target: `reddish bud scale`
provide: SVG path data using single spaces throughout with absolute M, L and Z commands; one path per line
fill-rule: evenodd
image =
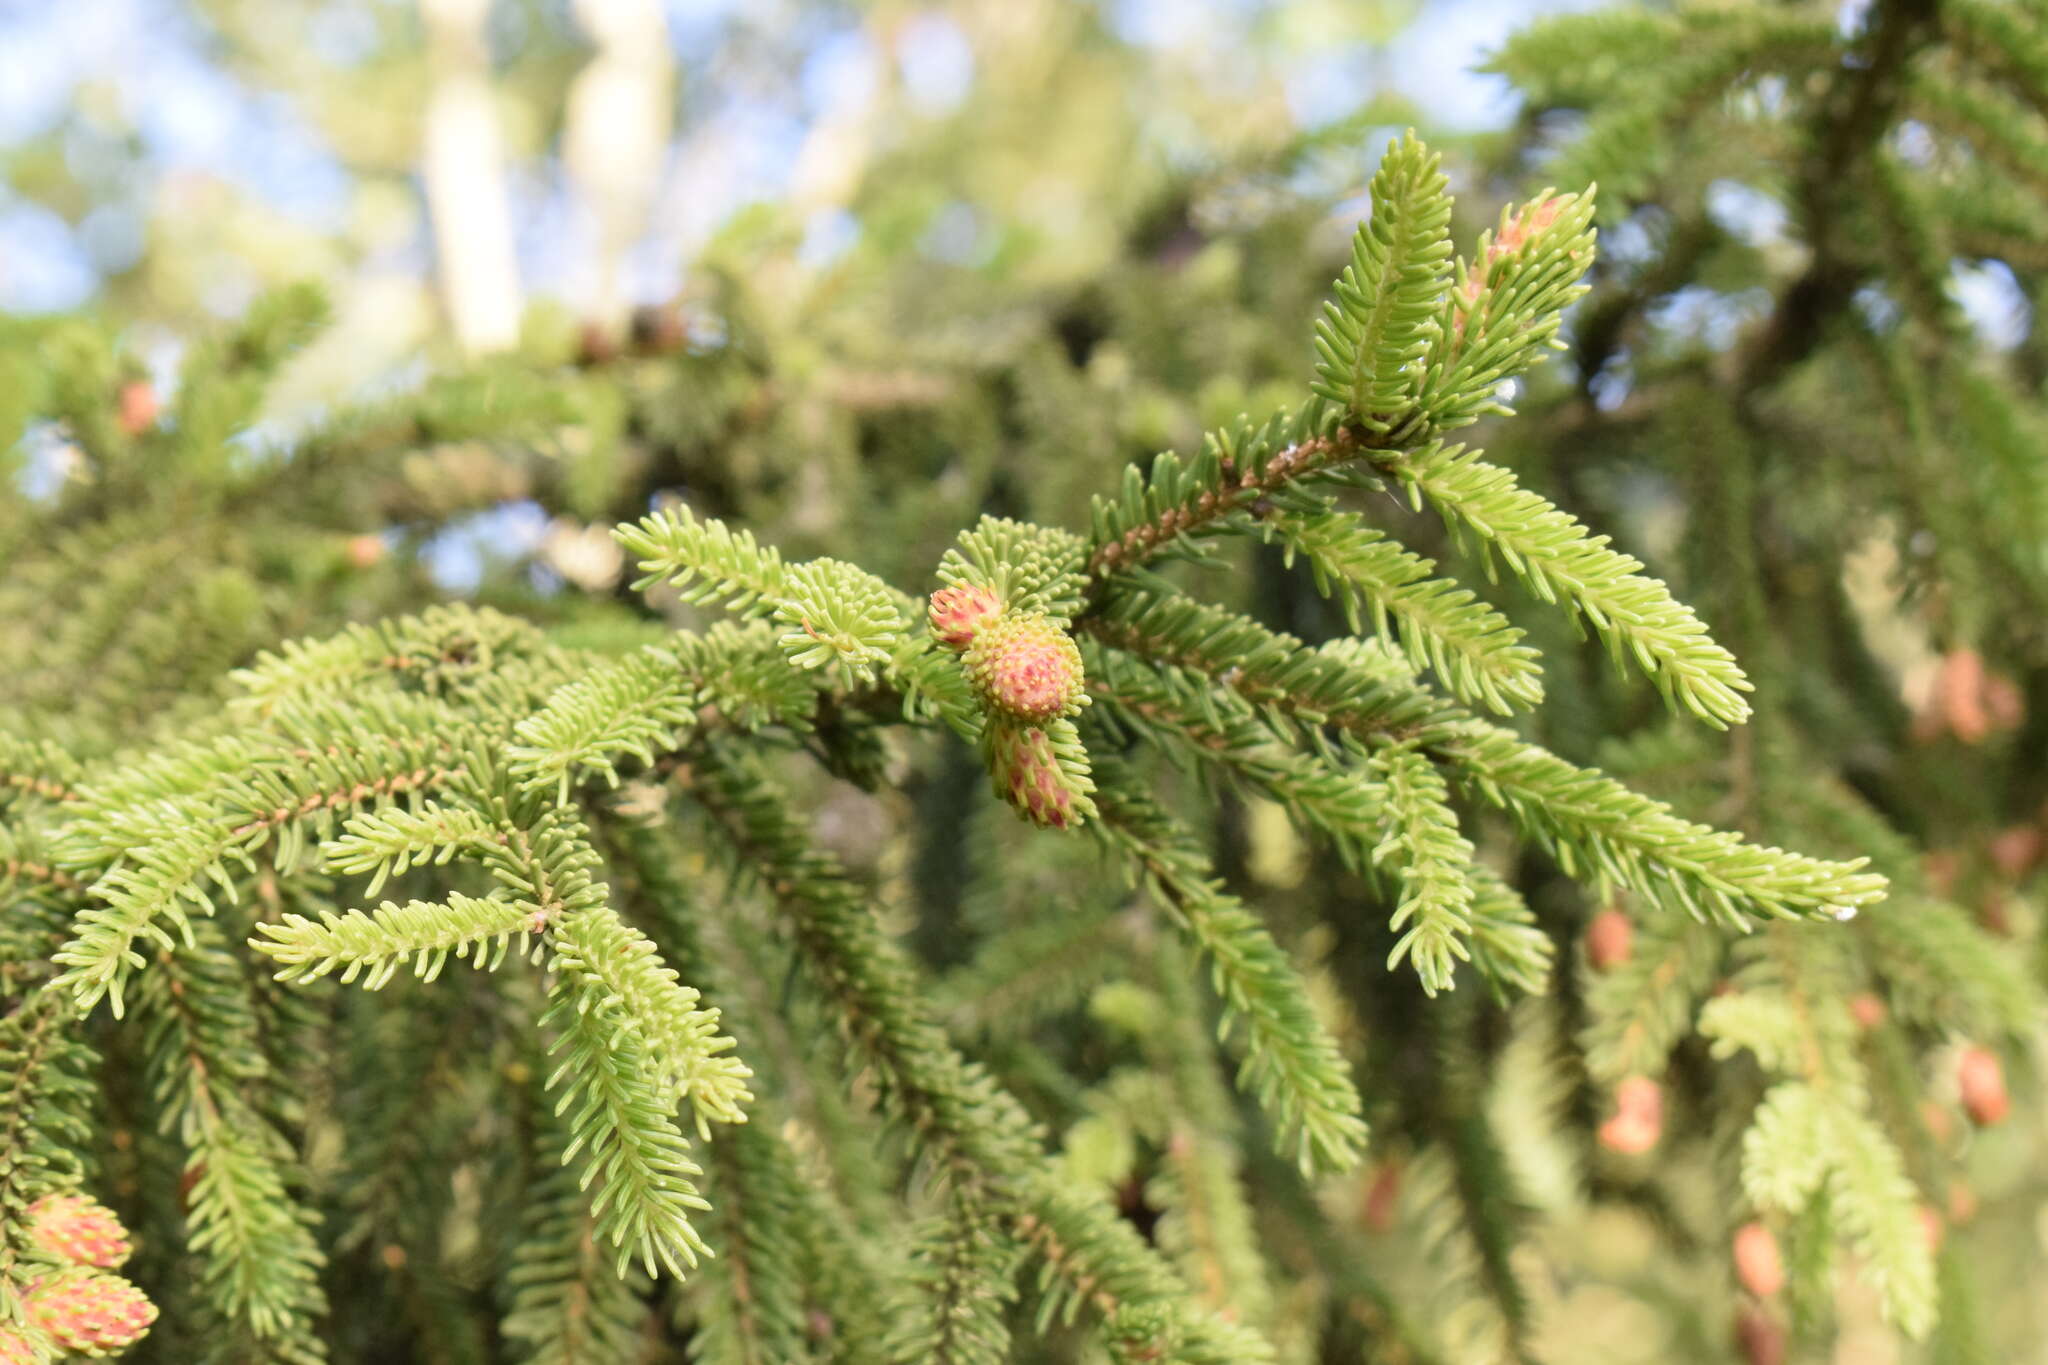
M 1586 937 L 1586 952 L 1588 960 L 1595 970 L 1606 971 L 1627 962 L 1632 954 L 1633 925 L 1631 920 L 1620 910 L 1608 909 L 1595 916 L 1588 926 Z
M 1771 1298 L 1784 1287 L 1785 1273 L 1778 1243 L 1770 1228 L 1752 1220 L 1738 1229 L 1732 1241 L 1732 1254 L 1738 1278 L 1746 1290 L 1760 1298 Z
M 1025 722 L 1043 722 L 1073 711 L 1083 702 L 1083 669 L 1078 649 L 1064 630 L 1042 615 L 1004 615 L 977 630 L 966 656 L 969 672 L 986 705 L 996 712 Z
M 928 607 L 928 618 L 933 637 L 949 648 L 962 651 L 970 645 L 981 628 L 1001 613 L 1001 602 L 991 590 L 974 584 L 939 589 L 931 595 Z
M 27 1212 L 30 1237 L 42 1250 L 75 1264 L 111 1269 L 124 1263 L 132 1249 L 125 1229 L 110 1210 L 87 1196 L 72 1194 L 48 1195 L 32 1204 Z
M 142 1338 L 157 1315 L 157 1309 L 140 1290 L 125 1280 L 109 1274 L 94 1273 L 32 1282 L 22 1300 L 29 1323 L 52 1336 L 65 1351 L 92 1356 L 123 1348 Z
M 1066 786 L 1049 738 L 1043 730 L 1034 727 L 1006 730 L 993 736 L 994 773 L 999 790 L 1014 807 L 1038 825 L 1065 830 L 1074 823 L 1073 796 Z
M 1965 1049 L 1959 1058 L 1957 1076 L 1962 1105 L 1975 1124 L 1989 1127 L 2002 1121 L 2010 1111 L 2010 1099 L 1998 1056 L 1986 1048 L 1975 1046 Z

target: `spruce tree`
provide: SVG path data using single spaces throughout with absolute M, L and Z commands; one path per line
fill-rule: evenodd
M 776 318 L 733 241 L 686 312 L 648 314 L 624 342 L 535 325 L 518 351 L 277 429 L 265 400 L 325 322 L 317 290 L 281 290 L 191 353 L 160 405 L 112 324 L 87 317 L 6 323 L 0 426 L 15 465 L 55 484 L 0 511 L 0 1054 L 0 1361 L 128 1352 L 136 1361 L 1206 1361 L 1566 1359 L 1655 1325 L 1647 1358 L 1776 1360 L 1882 1326 L 1925 1358 L 1970 1360 L 2027 1337 L 2041 1117 L 2019 1082 L 2041 1041 L 2039 925 L 2023 894 L 2042 842 L 2028 718 L 2038 691 L 2040 343 L 1987 344 L 1954 301 L 1955 262 L 1995 259 L 2032 289 L 2048 143 L 2048 15 L 2033 5 L 1877 2 L 1862 11 L 1767 5 L 1592 12 L 1533 24 L 1495 58 L 1527 98 L 1518 136 L 1441 156 L 1411 134 L 1371 137 L 1366 207 L 1341 260 L 1320 261 L 1298 206 L 1233 229 L 1189 205 L 1329 154 L 1325 138 L 1165 185 L 1101 276 L 934 343 Z M 586 592 L 498 564 L 470 600 L 449 600 L 413 552 L 514 498 L 607 531 L 626 574 Z M 903 307 L 908 283 L 875 257 L 846 264 L 861 308 Z

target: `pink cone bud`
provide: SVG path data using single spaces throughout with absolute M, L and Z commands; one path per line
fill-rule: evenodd
M 1739 1228 L 1733 1238 L 1732 1253 L 1739 1281 L 1748 1291 L 1760 1298 L 1771 1298 L 1783 1288 L 1785 1281 L 1783 1262 L 1777 1240 L 1769 1228 L 1753 1220 Z
M 971 644 L 980 628 L 1001 613 L 1001 603 L 993 592 L 985 587 L 965 585 L 939 589 L 931 595 L 927 615 L 934 638 L 952 649 L 963 650 Z
M 153 386 L 146 379 L 136 379 L 123 384 L 118 393 L 117 406 L 118 410 L 117 423 L 123 433 L 131 437 L 139 436 L 157 424 L 160 407 Z
M 111 1274 L 91 1273 L 32 1282 L 22 1302 L 30 1324 L 51 1335 L 64 1350 L 79 1354 L 95 1355 L 127 1347 L 143 1336 L 159 1311 L 140 1290 L 125 1280 Z
M 991 753 L 996 784 L 1006 799 L 1021 813 L 1038 825 L 1064 830 L 1074 824 L 1074 797 L 1065 784 L 1049 738 L 1040 728 L 1005 727 L 991 735 Z
M 45 1251 L 75 1264 L 111 1269 L 123 1264 L 132 1249 L 125 1229 L 110 1210 L 89 1197 L 75 1194 L 48 1195 L 31 1205 L 27 1212 L 30 1238 Z
M 0 1330 L 0 1365 L 38 1365 L 35 1352 L 21 1335 L 12 1331 Z
M 2010 1109 L 2010 1099 L 1999 1059 L 1995 1053 L 1980 1045 L 1964 1049 L 1958 1061 L 1958 1081 L 1962 1105 L 1977 1126 L 1995 1125 L 2006 1117 Z
M 1656 1082 L 1646 1077 L 1637 1076 L 1624 1079 L 1616 1089 L 1616 1112 L 1599 1127 L 1598 1137 L 1603 1146 L 1623 1155 L 1641 1155 L 1654 1147 L 1661 1138 L 1662 1118 L 1662 1092 Z
M 987 706 L 1000 713 L 1026 722 L 1043 722 L 1071 712 L 1083 703 L 1083 672 L 1079 651 L 1068 634 L 1042 615 L 1005 615 L 977 631 L 967 657 L 970 672 Z
M 1607 971 L 1628 961 L 1632 953 L 1633 926 L 1631 920 L 1621 910 L 1607 909 L 1595 916 L 1588 926 L 1586 937 L 1586 955 L 1595 970 Z
M 1874 1030 L 1884 1023 L 1888 1012 L 1883 1000 L 1876 995 L 1868 992 L 1862 992 L 1850 998 L 1849 1007 L 1852 1016 L 1860 1028 L 1865 1031 Z

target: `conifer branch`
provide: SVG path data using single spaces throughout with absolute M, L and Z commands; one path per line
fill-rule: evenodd
M 341 916 L 322 910 L 318 922 L 292 913 L 279 922 L 260 922 L 249 946 L 280 964 L 277 978 L 299 986 L 340 970 L 342 983 L 352 983 L 360 976 L 364 990 L 380 990 L 404 966 L 410 965 L 415 976 L 428 983 L 438 978 L 450 955 L 491 971 L 502 963 L 512 935 L 534 933 L 533 917 L 523 906 L 497 898 L 482 899 L 451 893 L 443 903 L 412 901 L 402 906 L 388 901 L 372 913 L 354 909 Z
M 1384 794 L 1388 833 L 1372 852 L 1375 862 L 1391 867 L 1403 890 L 1390 927 L 1401 934 L 1387 960 L 1390 969 L 1410 957 L 1427 995 L 1451 987 L 1456 962 L 1469 960 L 1475 891 L 1467 872 L 1475 857 L 1472 846 L 1459 832 L 1443 780 L 1428 759 L 1410 749 L 1392 749 L 1376 755 L 1371 764 Z
M 1134 861 L 1148 890 L 1211 963 L 1212 978 L 1230 1019 L 1244 1021 L 1247 1051 L 1238 1081 L 1272 1116 L 1279 1134 L 1290 1141 L 1303 1172 L 1345 1170 L 1356 1163 L 1366 1137 L 1359 1099 L 1341 1052 L 1317 1019 L 1300 976 L 1257 918 L 1216 885 L 1197 846 L 1156 805 L 1120 781 L 1105 787 L 1100 837 Z
M 324 1259 L 312 1232 L 318 1217 L 291 1193 L 296 1180 L 291 1145 L 256 1105 L 271 1076 L 257 1037 L 257 1017 L 241 963 L 226 948 L 218 925 L 199 920 L 187 947 L 159 952 L 157 969 L 143 976 L 139 989 L 152 1084 L 186 1150 L 188 1247 L 203 1258 L 201 1290 L 224 1318 L 269 1353 L 296 1364 L 327 1359 L 315 1329 L 327 1306 L 317 1275 Z
M 567 1117 L 569 1140 L 559 1159 L 566 1166 L 583 1153 L 581 1189 L 603 1176 L 603 1188 L 592 1204 L 596 1236 L 616 1247 L 615 1273 L 621 1274 L 636 1255 L 651 1275 L 660 1265 L 680 1279 L 708 1250 L 690 1215 L 710 1208 L 693 1181 L 702 1171 L 687 1155 L 687 1141 L 670 1116 L 658 1059 L 651 1057 L 601 980 L 569 970 L 556 976 L 541 1024 L 559 1035 L 549 1051 L 563 1058 L 548 1078 L 547 1089 L 562 1091 L 554 1113 Z
M 1319 591 L 1340 601 L 1353 633 L 1362 630 L 1361 607 L 1369 611 L 1378 636 L 1397 639 L 1411 658 L 1432 668 L 1454 694 L 1505 715 L 1542 702 L 1541 670 L 1535 651 L 1519 643 L 1524 634 L 1469 589 L 1443 578 L 1430 578 L 1433 564 L 1347 514 L 1329 512 L 1308 516 L 1277 514 L 1266 521 L 1270 534 L 1284 546 L 1290 559 L 1297 553 L 1310 563 Z
M 1449 276 L 1451 203 L 1438 155 L 1429 152 L 1411 134 L 1388 147 L 1370 186 L 1371 216 L 1354 234 L 1350 264 L 1336 282 L 1316 328 L 1317 376 L 1314 392 L 1353 415 L 1369 431 L 1386 434 L 1408 410 L 1422 379 L 1418 369 L 1438 331 L 1437 312 Z
M 1671 701 L 1718 728 L 1746 719 L 1750 707 L 1740 694 L 1753 688 L 1729 654 L 1709 637 L 1695 614 L 1672 598 L 1662 582 L 1642 575 L 1640 560 L 1608 548 L 1608 537 L 1588 535 L 1579 521 L 1517 485 L 1511 474 L 1458 447 L 1436 446 L 1377 462 L 1406 487 L 1418 507 L 1426 496 L 1452 530 L 1475 542 L 1490 568 L 1495 551 L 1536 596 L 1590 622 L 1609 644 L 1617 662 L 1633 660 Z

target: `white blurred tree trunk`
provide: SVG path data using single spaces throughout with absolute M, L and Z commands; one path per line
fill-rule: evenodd
M 650 210 L 658 194 L 671 131 L 674 73 L 665 17 L 659 0 L 574 0 L 576 16 L 597 50 L 575 81 L 567 97 L 562 153 L 594 235 L 587 295 L 590 318 L 612 331 L 622 325 L 631 302 L 623 272 L 627 254 L 647 231 Z
M 509 203 L 504 180 L 504 152 L 490 85 L 485 30 L 490 0 L 418 0 L 429 39 L 434 83 L 426 110 L 422 155 L 422 171 L 435 240 L 439 285 L 458 340 L 472 354 L 507 348 L 517 341 L 521 300 Z

